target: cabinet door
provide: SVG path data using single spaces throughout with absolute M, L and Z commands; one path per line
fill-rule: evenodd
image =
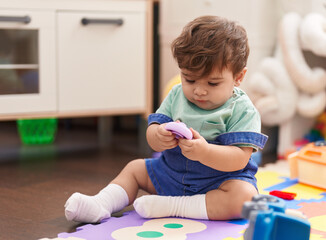
M 141 12 L 125 13 L 65 12 L 58 12 L 58 62 L 59 96 L 59 109 L 60 113 L 69 112 L 123 112 L 134 111 L 145 112 L 146 79 L 145 72 L 145 13 Z
M 35 113 L 54 112 L 56 109 L 56 96 L 55 59 L 55 13 L 51 11 L 12 11 L 0 10 L 0 110 L 0 115 L 6 115 L 21 116 L 27 113 Z

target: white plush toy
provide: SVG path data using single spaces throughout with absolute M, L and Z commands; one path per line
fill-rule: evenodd
M 279 129 L 278 154 L 283 155 L 285 150 L 289 149 L 293 146 L 293 142 L 299 135 L 303 136 L 304 131 L 308 131 L 311 126 L 306 124 L 298 129 L 293 129 L 298 127 L 298 118 L 314 119 L 325 110 L 326 102 L 326 71 L 322 68 L 312 68 L 307 64 L 302 50 L 307 50 L 311 51 L 318 56 L 326 56 L 326 18 L 319 14 L 315 13 L 306 15 L 303 19 L 298 13 L 288 13 L 283 18 L 279 26 L 277 49 L 273 58 L 269 58 L 263 59 L 257 72 L 253 74 L 249 80 L 249 92 L 255 105 L 261 114 L 263 125 L 270 126 L 280 125 Z M 299 120 L 301 124 L 306 120 Z
M 305 93 L 314 94 L 319 92 L 325 89 L 326 85 L 326 74 L 325 69 L 317 68 L 311 69 L 306 62 L 302 51 L 303 49 L 299 36 L 305 36 L 311 34 L 311 29 L 315 29 L 316 32 L 319 32 L 317 26 L 322 27 L 321 23 L 314 23 L 314 21 L 310 21 L 309 16 L 302 21 L 302 19 L 299 14 L 295 13 L 289 13 L 284 16 L 279 29 L 279 43 L 281 47 L 282 51 L 283 61 L 285 65 L 292 80 L 295 84 L 301 91 Z M 315 44 L 319 44 L 319 41 L 316 41 L 316 38 L 311 38 L 312 42 L 305 41 L 305 48 L 311 50 L 310 46 L 315 46 Z M 308 29 L 308 27 L 302 28 L 300 32 L 300 27 L 301 23 L 306 26 L 308 21 L 310 24 L 310 31 L 301 32 Z M 318 36 L 318 33 L 314 34 Z M 324 34 L 326 38 L 326 33 L 324 33 Z M 325 40 L 324 44 L 325 46 L 326 42 Z
M 259 71 L 252 76 L 249 83 L 250 90 L 253 94 L 252 98 L 257 109 L 260 112 L 263 124 L 271 126 L 287 121 L 295 115 L 298 98 L 298 93 L 297 89 L 291 80 L 283 64 L 275 58 L 266 58 L 261 62 Z
M 304 19 L 304 20 L 300 26 L 300 37 L 303 49 L 307 50 L 311 50 L 313 53 L 317 55 L 326 57 L 326 33 L 325 35 L 326 27 L 326 18 L 323 16 L 319 14 L 315 13 L 311 13 L 307 15 L 306 15 Z
M 298 105 L 297 106 L 298 112 L 301 116 L 311 118 L 316 117 L 325 109 L 326 103 L 326 94 L 325 90 L 326 86 L 326 73 L 325 69 L 319 68 L 310 68 L 305 59 L 302 50 L 302 46 L 300 36 L 312 35 L 321 37 L 317 42 L 316 37 L 310 38 L 311 42 L 305 41 L 305 48 L 310 50 L 317 45 L 321 46 L 326 44 L 325 37 L 326 39 L 326 31 L 322 36 L 319 32 L 325 29 L 319 29 L 323 27 L 320 20 L 325 18 L 312 18 L 316 21 L 311 21 L 311 15 L 308 15 L 302 20 L 299 14 L 295 13 L 288 13 L 283 19 L 280 25 L 279 37 L 279 41 L 282 51 L 283 62 L 292 80 L 301 93 L 299 97 Z M 306 27 L 300 29 L 301 24 Z M 313 29 L 317 33 L 312 33 L 311 29 Z M 320 40 L 325 41 L 320 45 Z M 307 22 L 311 25 L 309 29 Z M 306 40 L 309 37 L 305 37 Z

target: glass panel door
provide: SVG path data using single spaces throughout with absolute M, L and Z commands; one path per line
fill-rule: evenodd
M 17 94 L 39 93 L 39 81 L 38 36 L 38 29 L 0 29 L 0 95 Z
M 54 10 L 40 10 L 36 11 L 30 10 L 10 10 L 0 9 L 0 118 L 9 116 L 17 117 L 21 117 L 22 115 L 52 113 L 57 110 L 57 95 L 56 70 L 55 19 L 56 14 Z

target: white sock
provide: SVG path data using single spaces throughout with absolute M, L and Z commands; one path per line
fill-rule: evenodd
M 145 195 L 135 200 L 134 204 L 133 204 L 136 211 L 139 215 L 145 218 L 175 217 L 183 217 L 197 219 L 208 219 L 207 213 L 206 206 L 205 194 L 198 194 L 200 195 L 186 196 L 180 196 L 175 197 L 171 196 Z
M 98 222 L 103 219 L 111 216 L 111 214 L 117 212 L 121 210 L 129 204 L 129 199 L 127 194 L 125 190 L 120 186 L 116 184 L 110 184 L 100 191 L 97 195 L 93 196 L 89 196 L 82 194 L 78 193 L 74 193 L 67 201 L 65 205 L 65 215 L 68 221 L 72 221 L 93 223 Z

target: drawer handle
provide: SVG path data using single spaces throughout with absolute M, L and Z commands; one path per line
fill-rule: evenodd
M 95 19 L 87 18 L 83 18 L 82 17 L 81 22 L 83 25 L 94 24 L 106 24 L 119 25 L 119 26 L 123 24 L 123 19 L 119 18 L 121 19 Z
M 31 22 L 31 18 L 28 16 L 0 16 L 0 22 L 16 22 L 23 23 L 27 24 Z

